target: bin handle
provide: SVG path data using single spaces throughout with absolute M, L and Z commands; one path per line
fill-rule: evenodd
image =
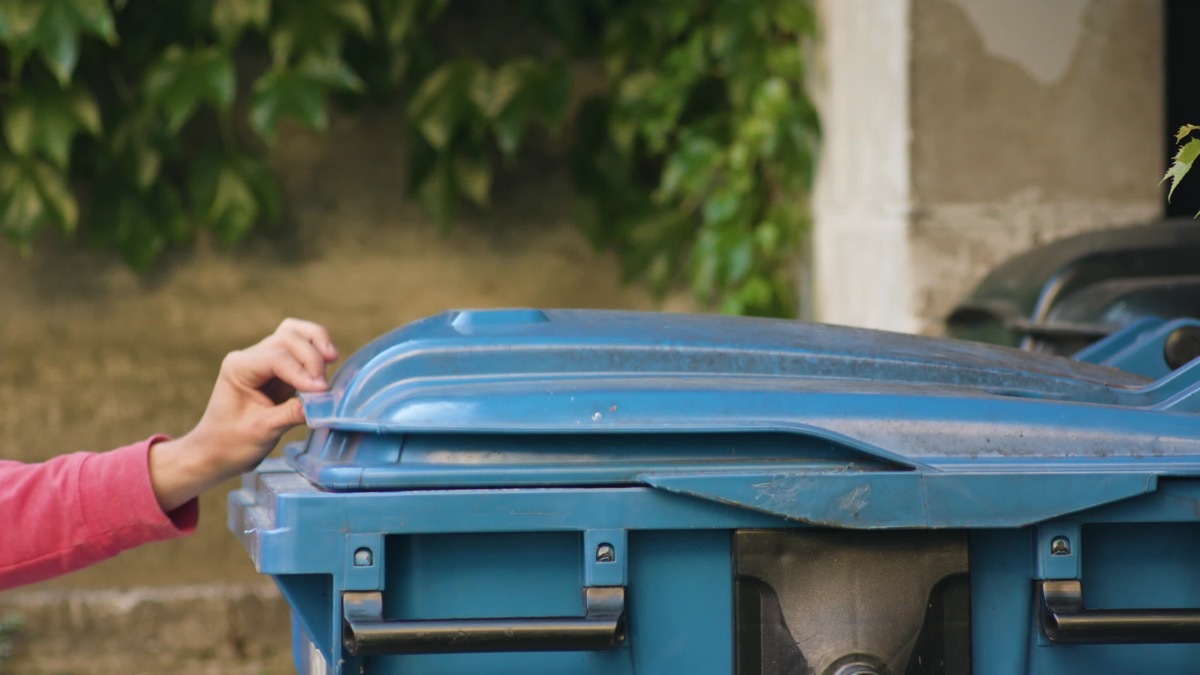
M 1041 607 L 1041 622 L 1044 633 L 1051 642 L 1061 644 L 1103 644 L 1200 643 L 1200 609 L 1143 609 L 1121 610 L 1088 610 L 1084 606 L 1081 581 L 1077 580 L 1046 580 L 1040 582 L 1038 591 Z
M 584 617 L 505 618 L 385 621 L 382 617 L 382 592 L 343 592 L 343 644 L 350 654 L 356 656 L 391 654 L 551 651 L 582 651 L 611 649 L 621 646 L 625 637 L 625 587 L 589 587 L 584 589 L 585 613 Z

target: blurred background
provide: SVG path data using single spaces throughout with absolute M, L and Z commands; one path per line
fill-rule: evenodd
M 103 450 L 159 433 L 182 434 L 199 418 L 223 354 L 261 339 L 288 315 L 328 325 L 344 356 L 398 324 L 451 308 L 509 306 L 623 308 L 766 315 L 937 335 L 948 312 L 990 268 L 1012 255 L 1073 233 L 1150 221 L 1200 210 L 1197 181 L 1184 181 L 1168 205 L 1160 179 L 1175 148 L 1173 130 L 1200 117 L 1195 85 L 1200 49 L 1189 33 L 1200 12 L 1187 0 L 580 0 L 177 0 L 14 0 L 0 5 L 0 352 L 0 457 L 33 461 L 80 449 Z M 0 594 L 0 673 L 290 672 L 287 606 L 225 527 L 226 486 L 203 497 L 200 531 L 186 540 L 153 545 L 52 582 Z

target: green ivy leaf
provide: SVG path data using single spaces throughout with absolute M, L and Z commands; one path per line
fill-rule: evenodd
M 696 29 L 688 39 L 671 49 L 664 62 L 664 70 L 670 74 L 670 81 L 673 87 L 679 90 L 687 89 L 702 75 L 711 68 L 706 48 L 706 31 Z
M 505 64 L 493 72 L 483 68 L 475 69 L 467 86 L 468 95 L 470 99 L 487 119 L 494 120 L 508 107 L 521 91 L 537 67 L 530 59 L 520 59 Z
M 90 227 L 96 240 L 119 251 L 126 263 L 135 270 L 143 271 L 149 268 L 170 243 L 184 240 L 188 232 L 179 197 L 174 187 L 164 182 L 157 183 L 148 191 L 141 191 L 115 177 L 110 177 L 102 181 L 93 201 Z
M 41 13 L 41 3 L 30 0 L 22 1 L 11 1 L 0 4 L 0 42 L 9 43 L 26 38 L 36 25 Z
M 38 126 L 37 103 L 33 96 L 27 94 L 23 95 L 19 94 L 7 106 L 4 112 L 4 130 L 5 138 L 10 149 L 18 156 L 27 157 L 34 149 Z M 60 139 L 63 135 L 59 134 L 54 137 Z
M 415 194 L 432 173 L 437 165 L 440 155 L 425 140 L 419 133 L 410 133 L 409 150 L 407 161 L 407 189 L 410 194 Z
M 1181 147 L 1177 153 L 1171 166 L 1160 183 L 1168 181 L 1171 183 L 1168 194 L 1168 201 L 1181 180 L 1187 175 L 1196 159 L 1200 154 L 1200 139 L 1191 139 Z
M 465 196 L 478 206 L 482 207 L 488 204 L 492 179 L 492 166 L 487 157 L 481 154 L 461 154 L 454 158 L 454 173 L 457 184 Z
M 506 158 L 512 159 L 519 147 L 527 121 L 525 111 L 519 105 L 511 105 L 492 123 L 492 130 L 499 148 Z
M 188 175 L 188 196 L 191 206 L 195 212 L 205 219 L 211 216 L 211 209 L 216 199 L 216 195 L 221 174 L 226 170 L 226 158 L 223 153 L 215 150 L 206 150 L 196 155 L 190 163 Z
M 228 157 L 215 152 L 206 152 L 196 157 L 191 164 L 189 175 L 189 196 L 193 209 L 201 223 L 213 231 L 221 245 L 230 246 L 241 240 L 250 230 L 260 216 L 261 209 L 255 187 L 243 172 L 244 168 L 237 157 Z
M 714 174 L 720 167 L 721 149 L 713 139 L 699 134 L 693 134 L 684 139 L 677 150 L 668 156 L 662 175 L 660 186 L 656 196 L 657 200 L 664 201 L 679 198 L 694 198 L 707 192 L 713 179 Z
M 471 60 L 458 60 L 444 64 L 423 80 L 409 105 L 409 117 L 434 149 L 443 150 L 448 146 L 455 130 L 461 123 L 478 113 L 471 100 L 470 90 L 483 68 L 478 62 Z
M 722 312 L 736 314 L 757 314 L 770 313 L 769 307 L 774 303 L 777 293 L 770 280 L 762 275 L 754 275 L 748 279 L 731 294 L 727 296 L 722 306 Z
M 529 94 L 532 101 L 532 106 L 552 129 L 557 129 L 563 122 L 571 96 L 572 84 L 572 76 L 566 60 L 556 59 L 535 72 L 535 76 L 529 84 Z
M 258 204 L 261 219 L 267 223 L 274 223 L 279 220 L 282 210 L 281 198 L 277 182 L 264 157 L 255 155 L 241 154 L 230 159 L 233 168 L 242 179 L 253 195 Z
M 755 249 L 753 237 L 738 233 L 742 236 L 732 237 L 732 245 L 728 247 L 726 254 L 727 279 L 730 283 L 735 284 L 741 283 L 753 269 L 755 260 Z
M 72 140 L 81 130 L 97 137 L 101 132 L 99 108 L 90 93 L 82 89 L 62 91 L 52 86 L 41 88 L 29 87 L 22 89 L 4 109 L 4 135 L 10 149 L 18 156 L 27 157 L 39 153 L 50 159 L 59 169 L 68 166 Z
M 772 2 L 770 11 L 774 27 L 797 36 L 814 36 L 817 31 L 817 24 L 816 13 L 811 4 L 787 0 Z
M 704 202 L 702 210 L 702 220 L 705 225 L 716 225 L 729 222 L 737 216 L 743 204 L 743 195 L 739 192 L 726 186 L 714 191 Z
M 27 179 L 22 170 L 9 162 L 2 162 L 0 168 L 0 227 L 7 238 L 19 242 L 30 242 L 36 233 L 46 222 L 45 210 L 35 185 Z
M 297 119 L 318 130 L 326 129 L 328 122 L 325 106 L 325 99 L 328 93 L 335 90 L 361 90 L 362 82 L 341 59 L 330 59 L 313 56 L 306 59 L 296 67 L 277 67 L 262 76 L 255 84 L 249 113 L 251 125 L 260 136 L 269 141 L 273 141 L 279 120 L 285 117 Z
M 507 63 L 493 71 L 480 67 L 473 72 L 467 87 L 468 97 L 474 106 L 487 121 L 499 147 L 506 157 L 514 157 L 525 129 L 533 118 L 539 118 L 551 129 L 556 130 L 561 126 L 570 96 L 571 84 L 570 74 L 564 61 L 557 60 L 547 65 L 539 64 L 530 59 L 521 58 Z M 426 112 L 427 125 L 437 139 L 448 135 L 448 128 L 442 129 L 445 115 Z
M 622 252 L 624 272 L 628 275 L 638 275 L 647 279 L 656 293 L 664 292 L 676 277 L 679 270 L 679 260 L 693 226 L 687 214 L 678 209 L 645 209 L 620 224 L 626 235 L 626 247 Z
M 692 253 L 692 273 L 691 286 L 696 297 L 706 300 L 710 299 L 715 293 L 718 285 L 719 267 L 719 259 L 717 255 L 716 236 L 712 230 L 705 230 L 699 234 L 695 248 Z
M 305 59 L 295 71 L 300 75 L 331 90 L 341 89 L 356 90 L 361 90 L 363 86 L 361 79 L 353 72 L 345 62 L 340 59 L 330 59 L 315 57 Z
M 754 233 L 754 240 L 758 248 L 764 255 L 773 256 L 780 252 L 781 246 L 784 242 L 784 237 L 779 226 L 772 220 L 767 220 L 756 227 Z
M 34 0 L 0 3 L 0 42 L 7 46 L 11 55 L 10 64 L 10 71 L 14 78 L 18 75 L 25 60 L 33 47 L 32 33 L 42 14 L 42 5 Z
M 403 42 L 416 23 L 423 0 L 378 0 L 378 5 L 380 13 L 380 26 L 383 38 L 390 45 L 394 46 Z
M 221 244 L 225 246 L 230 246 L 241 240 L 250 230 L 259 216 L 259 206 L 252 189 L 242 177 L 233 172 L 225 171 L 220 174 L 214 199 L 210 208 L 211 226 Z
M 121 109 L 112 121 L 112 130 L 107 136 L 98 171 L 113 180 L 118 176 L 124 181 L 130 183 L 140 191 L 145 191 L 158 180 L 165 155 L 177 152 L 178 138 L 168 133 L 156 111 L 139 106 Z
M 43 226 L 52 225 L 68 232 L 74 231 L 78 221 L 78 207 L 62 172 L 53 166 L 40 159 L 0 158 L 0 226 L 7 237 L 16 241 L 29 242 Z
M 69 102 L 73 117 L 83 129 L 94 136 L 99 136 L 102 131 L 102 121 L 99 107 L 91 93 L 81 88 L 77 88 L 69 94 Z
M 33 162 L 32 171 L 38 188 L 39 194 L 47 210 L 55 222 L 66 232 L 73 232 L 77 225 L 79 216 L 77 203 L 67 183 L 65 175 L 59 170 L 43 162 Z
M 191 117 L 200 104 L 209 103 L 222 113 L 227 112 L 234 100 L 236 87 L 236 78 L 232 61 L 229 55 L 222 51 L 214 48 L 193 51 L 188 51 L 177 45 L 172 45 L 147 71 L 143 85 L 143 90 L 147 103 L 162 110 L 166 116 L 168 129 L 173 133 L 178 131 Z
M 222 42 L 226 44 L 235 44 L 244 30 L 253 29 L 261 30 L 267 27 L 270 17 L 271 4 L 270 0 L 215 0 L 212 11 L 211 22 Z
M 0 9 L 0 36 L 12 51 L 12 72 L 19 72 L 28 53 L 37 52 L 62 87 L 68 85 L 78 61 L 80 42 L 85 35 L 94 35 L 113 45 L 117 39 L 112 12 L 106 0 L 7 0 Z
M 372 21 L 369 8 L 363 0 L 289 0 L 280 4 L 282 16 L 271 32 L 270 44 L 273 60 L 277 67 L 291 62 L 299 52 L 331 60 L 338 59 L 346 33 L 352 33 L 364 36 L 369 35 Z
M 443 154 L 438 159 L 424 180 L 417 189 L 417 197 L 422 206 L 439 226 L 447 228 L 454 216 L 457 197 L 457 189 L 454 179 L 452 161 Z
M 1185 124 L 1176 132 L 1175 139 L 1176 143 L 1180 142 L 1194 131 L 1200 130 L 1200 126 L 1189 124 Z

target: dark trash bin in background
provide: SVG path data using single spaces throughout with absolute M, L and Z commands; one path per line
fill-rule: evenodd
M 523 309 L 449 312 L 396 329 L 353 355 L 336 374 L 329 393 L 304 398 L 312 433 L 251 474 L 230 497 L 230 525 L 262 573 L 274 576 L 292 610 L 296 664 L 303 673 L 868 675 L 1189 672 L 1200 659 L 1200 361 L 1172 370 L 1164 361 L 1161 334 L 1119 330 L 1090 349 L 1124 353 L 1133 371 L 993 345 L 794 322 L 696 315 Z
M 1200 317 L 1200 221 L 1183 218 L 1143 225 L 1086 233 L 1059 240 L 1011 258 L 992 271 L 946 319 L 947 334 L 954 337 L 1062 355 L 1074 355 L 1105 336 L 1140 321 L 1145 332 L 1158 327 L 1162 321 L 1183 317 Z M 1176 368 L 1200 353 L 1200 333 L 1185 327 L 1166 343 L 1167 361 Z

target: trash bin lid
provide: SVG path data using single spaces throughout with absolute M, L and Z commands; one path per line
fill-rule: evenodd
M 289 450 L 289 461 L 312 482 L 335 491 L 539 484 L 638 483 L 763 508 L 764 500 L 752 481 L 765 475 L 864 474 L 915 476 L 1102 472 L 1143 476 L 1124 489 L 1146 490 L 1146 474 L 1190 472 L 1200 467 L 1200 417 L 1164 407 L 1163 398 L 1180 390 L 1125 371 L 997 346 L 796 321 L 622 311 L 507 309 L 452 311 L 415 322 L 380 337 L 349 358 L 325 393 L 302 395 L 311 434 L 306 444 Z M 1109 489 L 1095 482 L 1090 499 Z
M 1196 310 L 1197 276 L 1200 272 L 1200 227 L 1193 218 L 1173 218 L 1153 223 L 1087 232 L 1058 240 L 1014 256 L 995 268 L 956 306 L 946 319 L 947 332 L 956 337 L 1017 346 L 1027 334 L 1044 338 L 1048 345 L 1060 343 L 1064 348 L 1083 340 L 1086 344 L 1137 318 L 1148 316 L 1193 316 Z M 1158 288 L 1151 292 L 1139 292 L 1128 284 L 1135 281 L 1156 283 Z M 1055 353 L 1071 353 L 1058 348 Z

